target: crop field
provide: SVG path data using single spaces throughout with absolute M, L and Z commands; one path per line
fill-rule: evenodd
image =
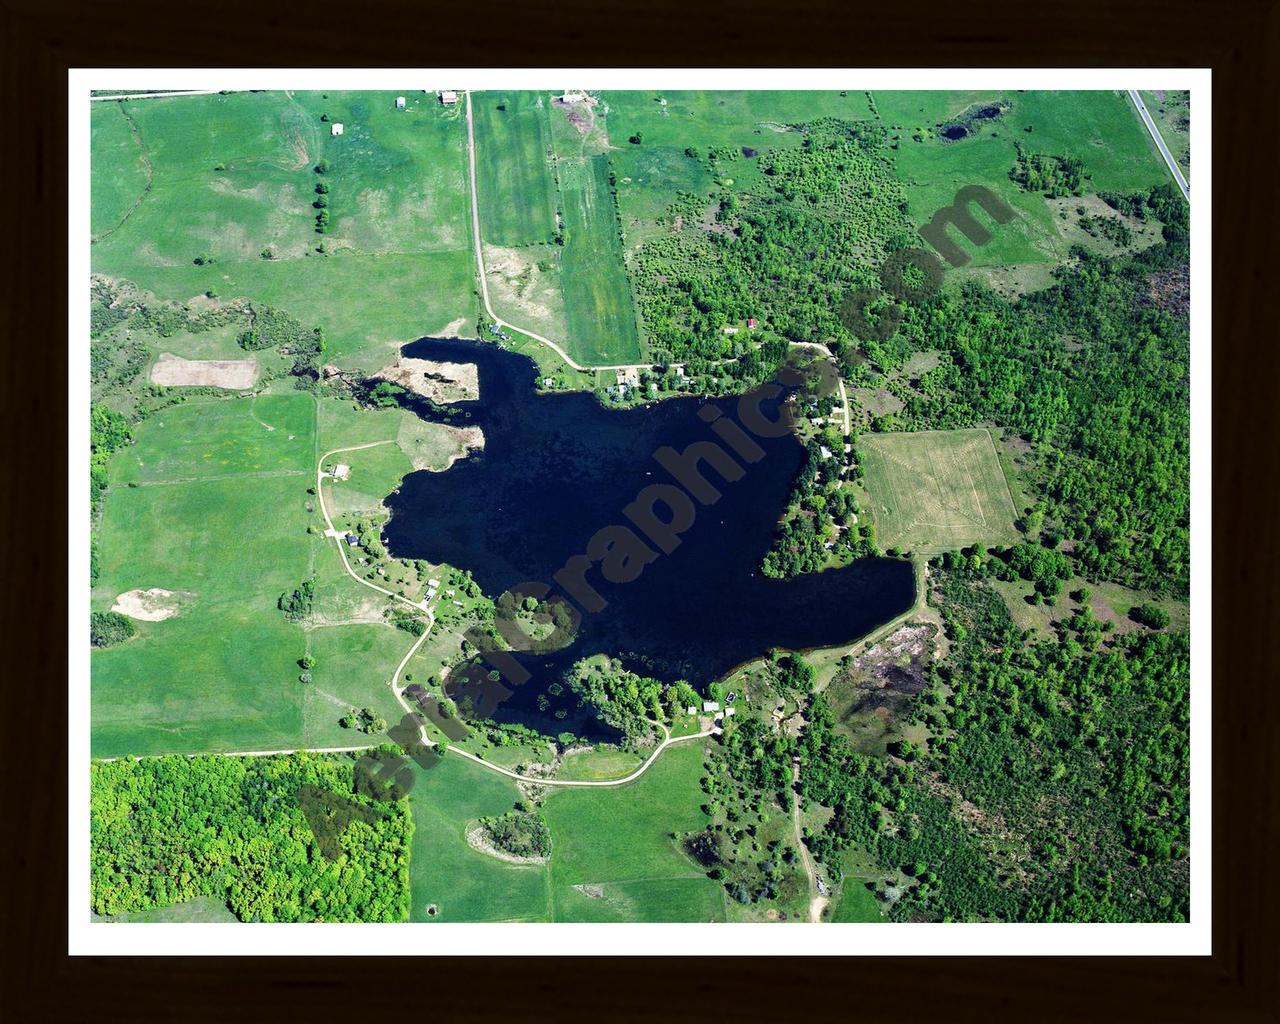
M 1018 212 L 1018 219 L 1005 225 L 987 224 L 994 236 L 985 246 L 976 247 L 961 237 L 956 240 L 972 256 L 974 268 L 1053 263 L 1064 257 L 1068 247 L 1042 194 L 1024 191 L 1008 177 L 1016 159 L 1015 141 L 1030 151 L 1083 159 L 1086 192 L 1111 189 L 1131 191 L 1163 183 L 1168 178 L 1156 150 L 1124 92 L 1108 91 L 1062 93 L 1029 91 L 1008 93 L 948 92 L 875 92 L 873 96 L 878 115 L 898 147 L 892 155 L 907 192 L 910 218 L 917 227 L 928 223 L 938 211 L 952 205 L 957 190 L 972 184 L 989 188 Z M 1001 117 L 985 123 L 973 135 L 953 143 L 935 134 L 935 126 L 959 115 L 970 106 L 1008 100 L 1012 107 Z M 915 141 L 914 134 L 926 130 L 924 141 Z
M 987 430 L 965 430 L 865 435 L 859 442 L 869 503 L 875 518 L 879 546 L 923 553 L 957 549 L 974 543 L 1003 544 L 1018 541 L 1009 490 Z
M 479 93 L 472 97 L 477 163 L 477 189 L 482 232 L 485 242 L 505 247 L 551 242 L 556 234 L 557 196 L 552 164 L 547 98 L 537 92 Z
M 634 309 L 608 179 L 607 158 L 596 156 L 561 163 L 561 185 L 565 218 L 566 242 L 563 259 L 562 284 L 571 352 L 580 363 L 608 365 L 638 361 L 641 357 Z
M 465 125 L 456 109 L 445 109 L 420 92 L 407 92 L 409 108 L 396 112 L 391 94 L 250 93 L 94 104 L 93 121 L 95 236 L 91 262 L 95 272 L 130 280 L 166 299 L 184 301 L 211 290 L 224 298 L 243 296 L 269 303 L 327 331 L 327 361 L 375 370 L 391 345 L 439 331 L 459 317 L 474 323 L 475 308 L 466 177 Z M 317 233 L 317 202 L 324 199 L 329 220 L 325 234 Z M 332 122 L 343 122 L 343 136 L 328 134 Z M 118 227 L 107 222 L 133 210 Z M 153 180 L 144 197 L 148 167 Z

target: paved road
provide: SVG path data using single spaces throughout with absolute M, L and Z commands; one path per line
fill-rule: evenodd
M 1129 94 L 1149 132 L 1156 144 L 1184 197 L 1190 204 L 1189 186 L 1179 166 L 1166 145 L 1158 129 L 1148 111 L 1142 99 L 1138 90 L 1129 89 Z

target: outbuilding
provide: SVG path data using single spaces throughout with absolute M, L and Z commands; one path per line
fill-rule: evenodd
M 458 99 L 458 95 L 456 91 L 452 90 L 441 90 L 439 93 L 439 99 L 442 105 L 453 105 L 457 103 Z
M 406 106 L 406 98 L 403 96 L 397 96 L 395 100 L 395 106 L 397 110 L 403 110 Z
M 343 123 L 337 122 L 331 123 L 331 136 L 339 136 L 343 135 L 344 129 Z

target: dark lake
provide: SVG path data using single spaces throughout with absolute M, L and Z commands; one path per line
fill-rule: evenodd
M 448 563 L 469 570 L 490 598 L 526 581 L 546 583 L 605 526 L 630 524 L 622 511 L 648 484 L 676 482 L 653 456 L 664 444 L 680 452 L 697 441 L 719 441 L 698 411 L 710 401 L 694 397 L 673 399 L 630 410 L 607 410 L 589 393 L 536 394 L 536 364 L 526 357 L 473 341 L 422 339 L 403 347 L 406 357 L 477 364 L 481 399 L 455 406 L 461 412 L 446 418 L 406 401 L 426 418 L 482 427 L 485 450 L 457 462 L 446 473 L 414 472 L 386 502 L 392 513 L 384 535 L 392 556 Z M 668 681 L 683 678 L 699 688 L 774 647 L 799 650 L 849 643 L 906 610 L 914 599 L 913 572 L 906 561 L 878 558 L 787 581 L 768 580 L 758 570 L 805 454 L 791 433 L 772 439 L 753 436 L 765 453 L 756 463 L 737 460 L 746 472 L 731 483 L 703 464 L 703 475 L 723 496 L 714 504 L 695 503 L 696 516 L 672 554 L 658 554 L 631 583 L 608 583 L 596 566 L 585 576 L 608 606 L 585 616 L 572 644 L 550 654 L 518 656 L 533 675 L 493 717 L 535 724 L 553 733 L 568 725 L 536 714 L 536 698 L 578 659 L 599 652 L 620 656 L 628 669 Z M 725 416 L 737 419 L 737 398 L 712 400 Z M 776 401 L 763 407 L 770 418 L 777 415 Z

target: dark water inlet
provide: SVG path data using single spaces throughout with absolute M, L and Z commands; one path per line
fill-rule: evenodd
M 392 556 L 448 563 L 468 570 L 491 598 L 526 581 L 554 585 L 554 575 L 605 526 L 632 526 L 622 512 L 648 484 L 676 482 L 653 456 L 664 445 L 682 453 L 695 442 L 712 441 L 729 451 L 697 412 L 709 403 L 736 420 L 738 399 L 677 398 L 630 410 L 608 410 L 588 393 L 537 394 L 534 388 L 537 368 L 531 359 L 474 341 L 423 339 L 404 347 L 406 357 L 477 364 L 481 400 L 455 405 L 459 412 L 446 417 L 425 406 L 414 406 L 426 418 L 481 426 L 485 435 L 485 450 L 455 463 L 446 473 L 414 472 L 386 502 L 392 513 L 384 535 Z M 696 516 L 672 554 L 657 553 L 631 583 L 609 583 L 594 565 L 584 577 L 607 603 L 603 611 L 585 614 L 574 642 L 557 652 L 517 656 L 533 675 L 494 715 L 499 720 L 519 720 L 553 733 L 576 724 L 537 713 L 537 698 L 579 659 L 594 653 L 618 655 L 632 670 L 668 681 L 683 678 L 700 687 L 775 647 L 798 650 L 849 643 L 907 610 L 915 598 L 911 565 L 896 559 L 862 559 L 846 567 L 785 581 L 767 580 L 758 570 L 803 459 L 802 445 L 790 433 L 774 439 L 753 436 L 765 454 L 753 464 L 737 458 L 743 476 L 732 483 L 703 462 L 700 474 L 723 496 L 713 504 L 694 503 Z

